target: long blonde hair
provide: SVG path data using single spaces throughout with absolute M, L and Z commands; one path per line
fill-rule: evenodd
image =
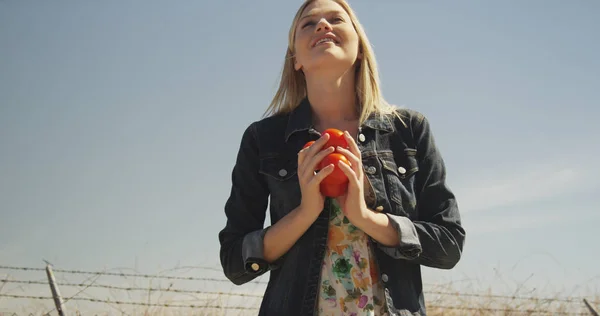
M 392 113 L 394 109 L 384 98 L 381 91 L 376 60 L 373 50 L 364 30 L 356 15 L 348 3 L 344 0 L 332 0 L 339 4 L 348 14 L 359 38 L 359 50 L 362 54 L 356 73 L 356 84 L 355 88 L 357 101 L 359 109 L 359 122 L 362 124 L 372 113 L 385 114 Z M 288 40 L 288 47 L 285 56 L 283 68 L 278 89 L 265 113 L 274 115 L 283 113 L 287 113 L 293 110 L 307 94 L 305 77 L 302 71 L 296 71 L 294 67 L 295 36 L 297 24 L 305 8 L 316 0 L 306 0 L 300 7 L 296 13 L 289 31 Z

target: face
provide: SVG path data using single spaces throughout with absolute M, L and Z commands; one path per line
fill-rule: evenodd
M 352 67 L 360 56 L 359 53 L 359 38 L 346 11 L 337 2 L 330 0 L 317 0 L 308 5 L 302 13 L 295 29 L 296 34 L 295 41 L 295 69 L 298 70 L 302 69 L 305 73 L 317 68 L 324 69 L 328 69 L 323 65 L 340 65 L 346 68 Z

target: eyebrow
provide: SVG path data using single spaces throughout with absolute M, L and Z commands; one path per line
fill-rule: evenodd
M 328 11 L 324 14 L 341 14 L 345 13 L 343 11 L 335 10 L 330 10 L 332 11 Z M 301 21 L 306 18 L 309 18 L 315 16 L 315 14 L 313 13 L 309 14 L 308 14 L 302 17 L 301 17 L 299 21 Z
M 302 17 L 301 17 L 299 21 L 301 21 L 306 18 L 308 18 L 314 16 L 314 14 L 310 14 L 306 15 Z

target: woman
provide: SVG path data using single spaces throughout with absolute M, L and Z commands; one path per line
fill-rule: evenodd
M 303 2 L 292 23 L 280 86 L 269 109 L 271 115 L 250 125 L 244 132 L 232 176 L 232 189 L 225 206 L 227 224 L 218 236 L 221 244 L 220 258 L 226 277 L 239 286 L 269 271 L 270 278 L 258 315 L 425 315 L 420 266 L 448 269 L 454 267 L 461 257 L 465 236 L 455 198 L 445 182 L 445 166 L 434 141 L 426 118 L 418 112 L 389 106 L 381 96 L 375 59 L 363 28 L 345 0 L 314 0 Z M 346 194 L 336 198 L 324 197 L 319 188 L 321 181 L 339 167 L 349 179 Z M 347 149 L 325 146 L 330 136 L 323 132 L 327 127 L 345 131 L 345 138 L 349 145 Z M 336 149 L 351 163 L 319 168 L 319 161 Z M 270 211 L 271 226 L 264 228 L 267 205 Z M 317 141 L 303 150 L 304 145 L 312 139 Z

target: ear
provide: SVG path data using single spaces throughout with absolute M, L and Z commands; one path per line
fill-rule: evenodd
M 298 62 L 296 58 L 294 58 L 294 67 L 296 71 L 299 71 L 302 67 L 302 65 Z

